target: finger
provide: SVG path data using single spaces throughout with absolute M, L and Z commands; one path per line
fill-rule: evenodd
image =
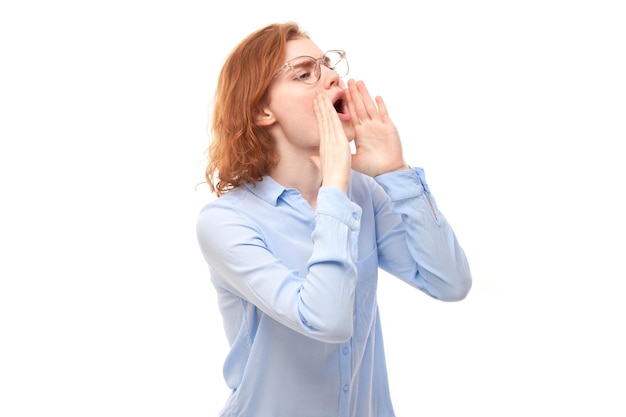
M 350 114 L 350 119 L 353 126 L 358 125 L 359 123 L 359 118 L 357 113 L 356 110 L 352 95 L 350 91 L 350 89 L 347 89 L 345 93 L 346 93 L 347 105 L 348 111 Z
M 319 95 L 314 100 L 314 106 L 317 123 L 319 139 L 319 153 L 323 152 L 325 139 L 327 136 L 327 131 L 325 119 L 325 113 L 322 107 Z M 322 169 L 319 157 L 317 159 L 313 161 L 320 171 Z
M 357 81 L 356 85 L 361 97 L 368 115 L 373 119 L 378 118 L 378 109 L 367 88 L 363 81 Z
M 329 131 L 328 114 L 324 101 L 324 97 L 320 94 L 314 99 L 314 107 L 316 116 L 318 123 L 318 127 L 320 138 L 320 145 L 322 145 L 322 142 L 326 141 L 329 135 Z
M 380 118 L 385 122 L 391 122 L 391 118 L 389 116 L 388 110 L 386 106 L 382 97 L 378 96 L 375 98 Z
M 338 115 L 329 97 L 320 94 L 319 99 L 320 110 L 323 114 L 325 129 L 327 136 L 325 139 L 329 141 L 338 140 L 345 136 L 345 132 L 343 131 L 343 127 Z
M 328 112 L 329 123 L 329 127 L 333 132 L 333 139 L 341 139 L 345 134 L 341 120 L 340 120 L 336 110 L 331 101 L 329 97 L 325 97 L 325 104 L 327 108 Z
M 357 116 L 355 122 L 368 119 L 369 117 L 367 110 L 360 92 L 355 81 L 353 80 L 348 80 L 349 102 L 349 108 L 353 108 L 353 116 Z

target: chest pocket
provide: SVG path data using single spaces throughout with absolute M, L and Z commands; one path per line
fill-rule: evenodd
M 356 289 L 355 306 L 355 325 L 354 323 L 355 332 L 354 336 L 355 340 L 361 342 L 366 340 L 374 323 L 374 319 L 376 315 L 377 302 L 376 300 L 378 269 L 378 262 L 377 251 L 373 250 L 365 257 L 357 262 L 358 276 L 358 281 Z

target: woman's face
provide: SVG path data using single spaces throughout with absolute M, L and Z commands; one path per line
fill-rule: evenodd
M 327 95 L 333 103 L 337 104 L 339 116 L 348 140 L 352 140 L 354 136 L 354 130 L 350 122 L 345 93 L 345 85 L 337 73 L 322 64 L 319 82 L 311 85 L 298 80 L 294 72 L 287 68 L 281 71 L 273 80 L 268 90 L 268 102 L 265 107 L 265 114 L 270 116 L 267 126 L 273 138 L 278 141 L 283 140 L 287 141 L 292 145 L 317 152 L 319 145 L 319 137 L 316 117 L 314 111 L 313 103 L 314 99 L 320 91 Z M 309 56 L 315 58 L 321 58 L 325 54 L 309 39 L 303 38 L 289 41 L 286 46 L 285 62 L 301 56 Z

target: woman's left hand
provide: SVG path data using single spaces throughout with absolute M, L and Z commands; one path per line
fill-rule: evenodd
M 355 130 L 355 146 L 356 152 L 352 157 L 352 169 L 373 177 L 385 173 L 409 168 L 404 160 L 400 138 L 395 125 L 390 118 L 383 100 L 379 95 L 373 100 L 363 81 L 355 81 L 351 79 L 348 83 L 347 95 L 348 101 L 348 107 L 351 117 L 351 122 Z

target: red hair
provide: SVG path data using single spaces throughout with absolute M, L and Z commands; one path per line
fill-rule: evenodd
M 268 88 L 276 72 L 283 63 L 287 41 L 308 36 L 296 23 L 289 22 L 281 24 L 271 24 L 249 35 L 228 56 L 221 70 L 214 99 L 211 126 L 212 139 L 208 151 L 209 160 L 205 174 L 206 179 L 212 190 L 218 196 L 247 182 L 260 181 L 278 161 L 278 156 L 272 139 L 264 127 L 257 126 L 255 122 L 255 114 L 263 103 Z

